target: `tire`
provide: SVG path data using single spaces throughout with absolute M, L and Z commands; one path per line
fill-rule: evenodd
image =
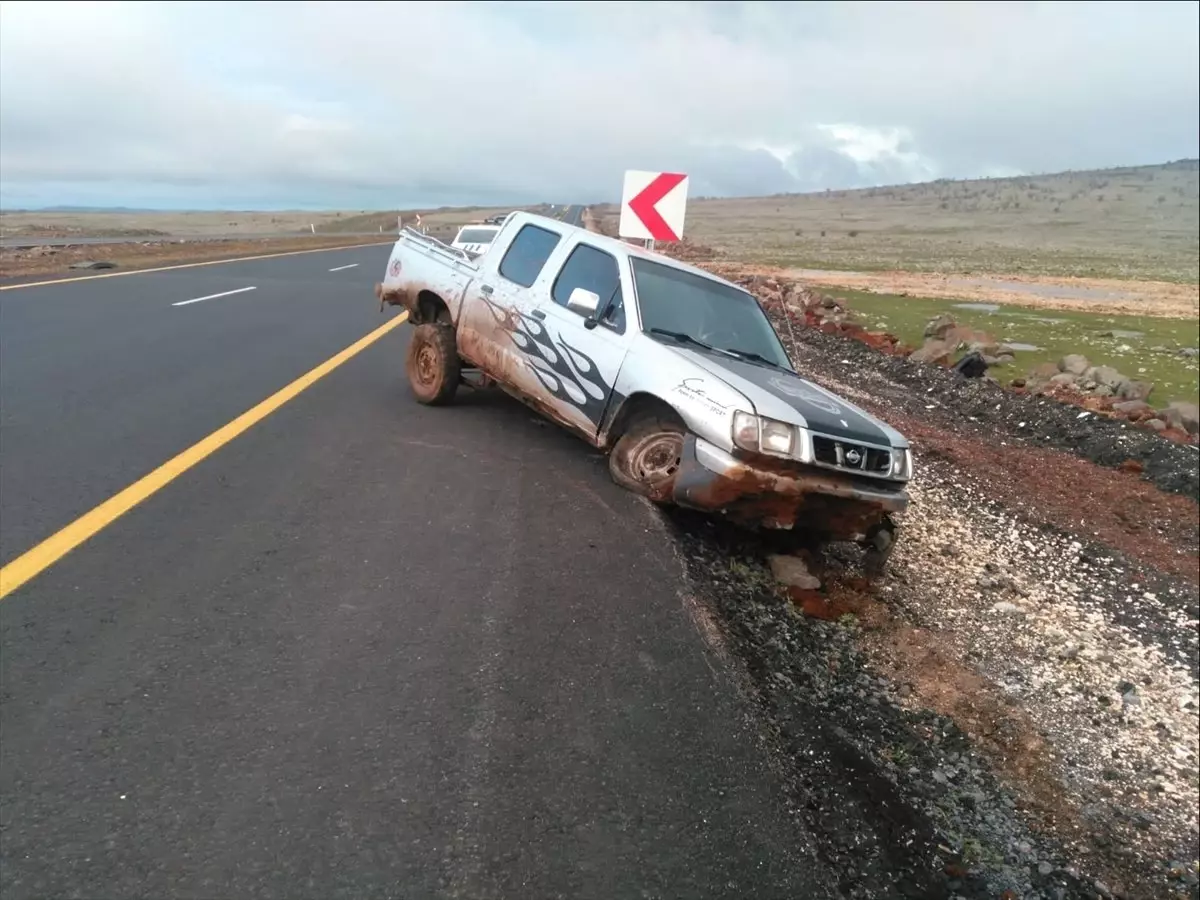
M 882 578 L 886 574 L 888 561 L 895 546 L 896 535 L 893 529 L 880 529 L 872 537 L 864 551 L 863 562 L 864 574 L 871 580 Z
M 408 348 L 406 360 L 406 370 L 411 390 L 418 402 L 428 405 L 440 405 L 448 403 L 453 399 L 460 381 L 461 371 L 461 361 L 457 352 L 454 331 L 449 326 L 433 323 L 427 323 L 416 326 Z
M 661 502 L 666 496 L 680 465 L 685 433 L 683 425 L 670 417 L 656 415 L 637 420 L 618 440 L 609 455 L 609 468 L 612 479 L 620 486 L 636 494 Z

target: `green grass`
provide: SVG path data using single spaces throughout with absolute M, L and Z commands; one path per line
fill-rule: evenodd
M 1153 382 L 1155 386 L 1149 402 L 1161 406 L 1174 399 L 1200 403 L 1200 366 L 1196 359 L 1185 359 L 1175 354 L 1180 347 L 1197 347 L 1197 321 L 1055 310 L 1038 310 L 1021 308 L 971 303 L 968 309 L 957 305 L 965 301 L 900 296 L 824 287 L 820 290 L 844 301 L 859 322 L 870 329 L 889 331 L 911 346 L 920 346 L 927 321 L 944 312 L 952 316 L 958 323 L 989 332 L 996 340 L 1034 345 L 1038 350 L 1018 351 L 1014 363 L 991 370 L 1002 382 L 1024 374 L 1041 362 L 1055 362 L 1069 353 L 1082 353 L 1095 365 L 1109 365 L 1131 378 Z

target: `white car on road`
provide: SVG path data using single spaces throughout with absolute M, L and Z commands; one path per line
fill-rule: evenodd
M 462 227 L 451 244 L 453 248 L 461 250 L 471 258 L 475 258 L 485 253 L 502 226 L 501 225 L 473 224 Z

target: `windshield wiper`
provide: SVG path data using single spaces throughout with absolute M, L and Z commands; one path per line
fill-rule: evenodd
M 726 347 L 725 352 L 746 360 L 762 363 L 774 368 L 786 371 L 793 371 L 776 362 L 755 352 Z
M 668 330 L 655 327 L 652 327 L 647 330 L 654 334 L 672 338 L 681 343 L 690 343 L 710 351 L 716 351 L 718 349 L 686 333 Z

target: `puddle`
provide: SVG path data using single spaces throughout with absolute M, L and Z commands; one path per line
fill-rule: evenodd
M 954 304 L 954 308 L 961 309 L 981 311 L 990 313 L 994 313 L 1000 311 L 1000 305 L 987 303 L 978 303 L 967 302 Z
M 1030 352 L 1040 351 L 1042 349 L 1035 345 L 1020 342 L 1006 341 L 1007 346 L 1017 351 Z

